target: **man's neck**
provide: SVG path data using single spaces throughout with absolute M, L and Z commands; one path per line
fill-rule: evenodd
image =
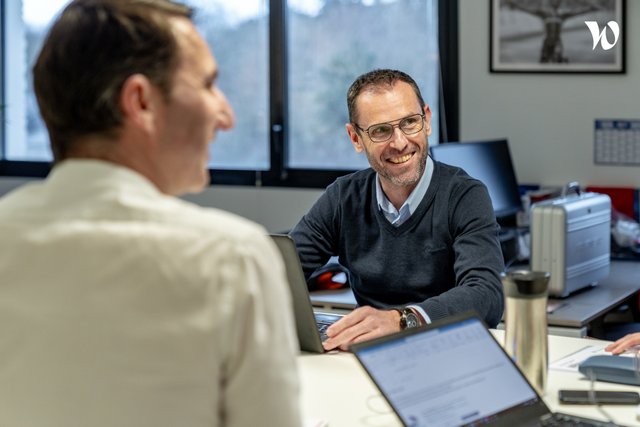
M 117 140 L 97 137 L 89 137 L 76 144 L 74 149 L 69 152 L 67 158 L 84 159 L 92 159 L 105 161 L 128 168 L 144 176 L 150 181 L 162 192 L 166 194 L 172 194 L 168 189 L 167 182 L 162 173 L 151 159 L 151 152 L 143 150 L 145 146 L 142 142 L 134 143 L 128 143 L 122 138 Z
M 398 211 L 406 201 L 410 195 L 412 191 L 417 187 L 417 183 L 410 186 L 398 186 L 393 184 L 382 178 L 381 177 L 380 182 L 381 186 L 384 193 L 387 198 Z

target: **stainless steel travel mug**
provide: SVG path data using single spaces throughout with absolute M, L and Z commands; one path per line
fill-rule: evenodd
M 502 274 L 502 281 L 505 297 L 505 339 L 504 348 L 539 394 L 543 395 L 545 391 L 548 363 L 547 313 L 546 309 L 550 274 L 546 272 L 523 270 L 512 270 Z

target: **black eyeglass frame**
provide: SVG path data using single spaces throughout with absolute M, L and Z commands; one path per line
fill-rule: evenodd
M 414 135 L 423 130 L 425 125 L 426 113 L 417 113 L 389 122 L 383 122 L 374 124 L 364 129 L 356 123 L 352 123 L 357 129 L 361 131 L 366 133 L 370 140 L 374 143 L 383 143 L 389 140 L 393 137 L 394 131 L 390 133 L 389 137 L 383 140 L 376 140 L 372 138 L 370 133 L 370 129 L 377 126 L 386 125 L 390 125 L 392 129 L 399 128 L 406 136 Z M 421 127 L 418 129 L 410 133 L 406 132 L 402 127 L 402 123 L 406 120 L 417 116 L 421 116 Z M 399 122 L 395 125 L 394 122 Z

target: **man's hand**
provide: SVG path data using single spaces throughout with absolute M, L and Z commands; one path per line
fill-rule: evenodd
M 632 347 L 640 344 L 640 333 L 633 333 L 625 336 L 616 341 L 605 348 L 605 351 L 610 352 L 614 354 L 619 354 Z
M 352 343 L 364 341 L 377 337 L 400 331 L 400 313 L 395 310 L 378 310 L 368 306 L 364 306 L 356 309 L 333 324 L 327 329 L 326 333 L 329 338 L 323 342 L 323 346 L 327 350 L 338 348 L 346 351 Z

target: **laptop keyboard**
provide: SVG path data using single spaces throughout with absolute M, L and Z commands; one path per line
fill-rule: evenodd
M 326 331 L 333 322 L 327 322 L 317 321 L 317 327 L 320 334 L 321 340 L 322 341 L 324 342 L 329 337 L 326 335 Z
M 611 427 L 617 425 L 612 423 L 590 419 L 562 413 L 554 413 L 543 416 L 540 420 L 539 426 L 546 427 L 565 427 L 569 426 L 574 427 Z
M 327 338 L 326 331 L 330 325 L 336 322 L 341 316 L 333 314 L 317 312 L 314 312 L 317 328 L 321 337 L 321 341 L 325 341 Z

